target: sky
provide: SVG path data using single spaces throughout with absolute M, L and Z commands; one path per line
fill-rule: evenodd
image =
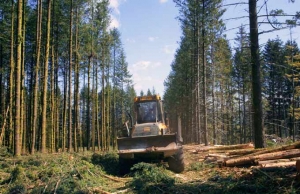
M 174 59 L 174 55 L 180 44 L 181 31 L 180 24 L 177 18 L 179 14 L 178 8 L 172 0 L 110 0 L 111 16 L 112 21 L 110 26 L 118 28 L 121 34 L 121 38 L 126 55 L 129 71 L 132 75 L 134 87 L 139 96 L 141 89 L 145 94 L 149 88 L 152 92 L 153 87 L 157 93 L 163 96 L 164 92 L 164 82 L 171 71 L 170 65 Z M 248 24 L 248 18 L 234 19 L 228 19 L 243 16 L 248 16 L 248 9 L 247 5 L 240 5 L 238 6 L 224 6 L 228 9 L 223 16 L 224 22 L 226 25 L 226 35 L 232 47 L 234 47 L 234 40 L 237 30 L 236 28 L 243 24 Z M 275 39 L 277 36 L 285 42 L 290 39 L 292 33 L 292 38 L 300 45 L 300 28 L 298 27 L 291 30 L 283 30 L 260 35 L 259 39 L 261 47 L 269 39 Z M 258 6 L 267 1 L 268 10 L 277 9 L 283 9 L 288 14 L 294 14 L 296 11 L 300 11 L 300 1 L 296 0 L 296 3 L 288 3 L 288 0 L 260 0 Z M 230 4 L 237 2 L 249 2 L 246 0 L 224 0 L 222 5 Z M 260 25 L 259 32 L 265 31 L 271 29 L 269 25 Z M 258 10 L 259 14 L 266 14 L 266 7 Z

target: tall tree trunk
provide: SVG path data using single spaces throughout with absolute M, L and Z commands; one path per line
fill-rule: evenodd
M 107 92 L 106 94 L 107 98 L 106 107 L 106 125 L 107 129 L 106 138 L 106 150 L 109 150 L 111 143 L 111 119 L 110 108 L 111 110 L 110 103 L 111 99 L 110 98 L 111 94 L 110 93 L 110 84 L 109 80 L 110 74 L 110 67 L 108 62 L 107 64 L 107 70 L 106 81 Z
M 70 23 L 69 30 L 70 34 L 69 41 L 69 92 L 68 101 L 69 109 L 68 109 L 69 111 L 68 116 L 69 114 L 68 127 L 68 152 L 73 152 L 72 139 L 73 139 L 72 136 L 72 52 L 73 52 L 72 48 L 73 34 L 72 30 L 73 26 L 73 0 L 71 0 L 70 15 Z
M 41 31 L 42 17 L 42 1 L 40 0 L 38 0 L 37 5 L 37 14 L 36 33 L 36 64 L 34 68 L 34 75 L 35 79 L 34 83 L 33 100 L 33 111 L 31 131 L 32 135 L 31 140 L 32 141 L 31 148 L 31 154 L 34 154 L 35 150 L 36 142 L 36 129 L 37 123 L 38 101 L 39 79 L 40 58 L 41 42 L 41 35 L 42 29 Z
M 19 156 L 21 155 L 20 138 L 21 138 L 20 133 L 22 131 L 21 126 L 21 118 L 20 120 L 21 112 L 21 73 L 22 53 L 22 42 L 23 40 L 22 35 L 23 7 L 23 0 L 18 0 L 18 15 L 17 20 L 18 18 L 17 27 L 17 45 L 16 56 L 15 77 L 15 106 L 14 127 L 14 154 L 15 156 Z
M 12 0 L 11 13 L 11 32 L 10 51 L 10 67 L 9 84 L 9 95 L 7 99 L 9 100 L 8 106 L 10 107 L 9 111 L 8 134 L 8 142 L 7 146 L 11 148 L 13 148 L 13 142 L 12 140 L 13 134 L 12 134 L 14 126 L 13 120 L 14 116 L 14 77 L 15 68 L 14 51 L 14 42 L 15 44 L 14 37 L 14 19 L 15 21 L 14 12 L 14 0 Z
M 202 0 L 202 7 L 203 11 L 202 20 L 202 54 L 203 72 L 203 121 L 204 139 L 204 143 L 207 147 L 208 143 L 208 138 L 207 121 L 207 115 L 206 98 L 206 64 L 205 47 L 205 24 L 204 20 L 205 12 L 205 0 Z
M 105 92 L 106 94 L 105 85 L 105 68 L 104 57 L 104 53 L 102 50 L 102 82 L 101 80 L 102 88 L 102 95 L 101 99 L 102 117 L 101 121 L 102 125 L 101 129 L 101 147 L 102 151 L 104 149 L 105 151 L 106 139 L 105 140 L 106 133 L 106 119 L 105 121 L 106 115 L 106 107 Z M 104 50 L 104 45 L 103 48 Z
M 246 114 L 247 116 L 246 111 L 246 95 L 245 86 L 245 82 L 243 82 L 242 94 L 243 98 L 243 115 L 242 126 L 244 134 L 243 137 L 243 143 L 246 143 Z
M 112 85 L 113 90 L 113 94 L 112 105 L 113 109 L 112 114 L 112 137 L 113 143 L 112 141 L 113 150 L 115 150 L 116 144 L 116 135 L 117 119 L 116 102 L 116 70 L 116 45 L 114 45 L 113 50 L 113 87 Z
M 20 118 L 20 122 L 21 128 L 20 126 L 21 132 L 21 139 L 22 147 L 21 145 L 22 154 L 25 154 L 26 152 L 26 138 L 27 128 L 25 124 L 26 121 L 25 116 L 25 93 L 24 89 L 25 81 L 25 29 L 25 6 L 26 0 L 24 0 L 22 10 L 23 10 L 22 17 L 22 46 L 21 51 L 22 49 L 21 66 L 21 99 L 20 103 L 21 107 Z
M 215 103 L 215 73 L 216 65 L 214 59 L 214 53 L 213 55 L 215 48 L 215 46 L 212 46 L 212 115 L 213 113 L 212 117 L 213 121 L 212 125 L 213 129 L 213 144 L 215 145 L 217 144 L 217 140 L 216 137 L 217 139 L 216 124 Z
M 65 151 L 66 145 L 66 134 L 67 118 L 67 95 L 68 97 L 67 92 L 67 78 L 68 74 L 66 70 L 64 72 L 64 93 L 63 112 L 63 116 L 62 120 L 63 124 L 62 129 L 62 151 Z
M 265 147 L 264 138 L 263 120 L 262 103 L 261 88 L 260 71 L 259 48 L 258 34 L 257 17 L 257 13 L 256 9 L 257 1 L 255 0 L 249 0 L 249 9 L 250 31 L 251 53 L 252 75 L 252 79 L 253 99 L 254 121 L 254 140 L 255 148 L 261 148 Z
M 47 119 L 47 96 L 48 76 L 48 62 L 49 58 L 50 42 L 50 34 L 51 28 L 50 30 L 51 18 L 51 4 L 52 0 L 48 0 L 47 17 L 47 23 L 46 38 L 45 53 L 44 72 L 43 88 L 42 99 L 42 122 L 41 131 L 42 129 L 41 138 L 41 151 L 42 153 L 46 153 L 46 145 Z
M 98 75 L 97 77 L 98 73 L 98 65 L 96 65 L 96 78 L 95 82 L 96 80 L 95 87 L 96 85 L 95 90 L 95 115 L 96 113 L 95 118 L 95 130 L 97 133 L 97 140 L 98 152 L 100 149 L 100 129 L 98 114 L 99 116 L 99 111 L 98 94 Z
M 51 106 L 50 105 L 51 115 L 51 153 L 52 153 L 58 150 L 56 144 L 58 144 L 57 137 L 60 134 L 56 132 L 58 127 L 56 120 L 57 111 L 56 107 L 55 88 L 55 69 L 56 65 L 55 58 L 55 48 L 54 29 L 54 25 L 56 21 L 55 6 L 55 0 L 53 0 L 52 8 L 53 16 L 52 15 L 53 18 L 51 22 L 51 32 L 53 39 L 52 37 L 51 44 L 51 62 L 50 89 L 51 93 L 50 96 L 51 102 L 50 100 Z
M 200 52 L 200 27 L 198 19 L 196 22 L 197 26 L 197 32 L 196 36 L 197 40 L 197 47 L 196 51 L 197 61 L 196 60 L 197 66 L 196 73 L 197 77 L 196 88 L 196 116 L 196 122 L 197 126 L 196 126 L 198 133 L 197 138 L 198 136 L 198 143 L 199 145 L 202 141 L 201 123 L 201 106 L 200 89 Z
M 93 56 L 92 55 L 92 51 L 90 57 L 89 55 L 88 70 L 88 84 L 87 99 L 86 122 L 86 142 L 87 150 L 90 150 L 90 74 L 91 60 Z
M 4 92 L 4 85 L 3 78 L 4 73 L 3 56 L 3 48 L 2 43 L 1 41 L 0 48 L 0 113 L 2 116 L 2 117 L 0 121 L 0 146 L 2 146 L 4 134 L 5 132 L 6 117 L 5 106 L 4 99 L 5 101 Z
M 55 136 L 59 134 L 56 134 L 55 131 L 56 127 L 55 116 L 56 112 L 55 107 L 55 90 L 54 83 L 55 85 L 54 78 L 55 63 L 54 48 L 54 43 L 52 40 L 51 51 L 51 63 L 50 88 L 51 93 L 50 95 L 50 99 L 51 107 L 50 105 L 51 115 L 51 147 L 50 145 L 51 152 L 52 154 L 55 150 L 55 146 L 56 142 Z M 52 31 L 53 29 L 53 24 L 52 26 Z M 52 32 L 52 37 L 53 35 L 53 30 Z
M 62 130 L 61 123 L 60 125 L 61 121 L 60 119 L 61 107 L 60 109 L 61 105 L 60 100 L 59 89 L 58 82 L 59 84 L 58 77 L 58 50 L 57 48 L 58 38 L 56 38 L 55 57 L 56 60 L 54 62 L 55 66 L 54 73 L 54 78 L 55 102 L 55 127 L 56 125 L 55 129 L 56 139 L 55 137 L 56 147 L 56 151 L 60 150 L 59 149 L 59 143 L 61 139 L 62 135 L 59 135 Z
M 80 123 L 79 105 L 79 97 L 80 99 L 79 92 L 79 86 L 80 82 L 79 77 L 79 57 L 78 44 L 79 22 L 78 7 L 76 7 L 76 19 L 75 38 L 75 75 L 74 94 L 74 98 L 75 118 L 74 139 L 74 147 L 76 152 L 78 152 L 77 135 L 79 131 L 80 126 L 79 121 Z M 81 144 L 80 146 L 82 146 Z
M 96 122 L 95 123 L 96 118 L 95 120 L 96 114 L 96 106 L 97 102 L 95 101 L 96 97 L 96 91 L 95 87 L 96 88 L 95 84 L 96 80 L 94 79 L 97 79 L 97 75 L 95 69 L 95 64 L 94 59 L 92 63 L 93 65 L 93 71 L 92 76 L 93 74 L 92 83 L 92 117 L 91 124 L 92 122 L 91 135 L 92 136 L 91 139 L 92 139 L 91 142 L 92 145 L 91 145 L 93 153 L 95 150 L 95 128 Z

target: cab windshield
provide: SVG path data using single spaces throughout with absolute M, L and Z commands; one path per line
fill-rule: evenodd
M 137 103 L 136 107 L 137 111 L 137 123 L 141 123 L 156 122 L 158 118 L 157 117 L 157 102 L 155 101 L 147 101 L 145 102 Z

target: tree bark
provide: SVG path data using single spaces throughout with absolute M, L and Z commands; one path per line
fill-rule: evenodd
M 250 42 L 251 54 L 252 76 L 252 84 L 253 94 L 254 126 L 254 140 L 255 148 L 261 148 L 265 147 L 264 136 L 263 121 L 262 102 L 261 89 L 260 70 L 259 49 L 258 32 L 257 17 L 256 4 L 257 4 L 256 0 L 249 0 L 249 9 L 250 31 Z
M 73 51 L 72 48 L 73 34 L 72 30 L 73 26 L 73 0 L 71 0 L 70 13 L 70 20 L 69 33 L 70 31 L 69 38 L 69 84 L 68 82 L 69 88 L 68 105 L 69 105 L 68 109 L 69 111 L 68 116 L 69 114 L 68 123 L 68 152 L 73 152 L 72 137 L 72 64 L 73 66 L 72 60 L 73 56 L 72 58 Z
M 286 162 L 295 161 L 295 162 L 300 159 L 300 157 L 294 157 L 296 158 L 282 159 L 269 160 L 261 161 L 257 161 L 257 164 L 260 165 L 274 163 Z
M 47 133 L 46 135 L 47 119 L 47 98 L 48 78 L 48 62 L 49 58 L 50 42 L 50 38 L 51 10 L 51 4 L 52 0 L 48 0 L 47 17 L 47 25 L 46 38 L 45 53 L 44 72 L 43 88 L 42 99 L 42 122 L 41 131 L 42 129 L 41 138 L 41 151 L 42 153 L 46 153 L 46 139 Z
M 20 113 L 20 122 L 21 128 L 20 126 L 21 133 L 20 131 L 21 137 L 21 150 L 22 154 L 25 154 L 26 152 L 26 141 L 27 129 L 26 120 L 25 118 L 27 114 L 25 114 L 25 90 L 24 92 L 25 86 L 24 88 L 25 82 L 25 39 L 25 31 L 26 33 L 25 24 L 25 6 L 26 0 L 24 0 L 22 10 L 23 10 L 22 15 L 22 46 L 21 50 L 22 54 L 21 59 L 21 95 L 20 104 L 21 108 Z
M 12 134 L 14 126 L 13 120 L 14 116 L 14 75 L 15 69 L 14 50 L 14 24 L 14 0 L 12 0 L 11 11 L 11 32 L 10 51 L 10 67 L 9 84 L 9 94 L 8 98 L 9 104 L 8 102 L 10 109 L 9 113 L 8 132 L 8 142 L 7 146 L 8 146 L 11 148 L 13 148 Z
M 203 121 L 204 139 L 204 143 L 207 147 L 208 143 L 208 138 L 207 121 L 207 117 L 206 96 L 206 86 L 207 88 L 206 79 L 206 67 L 205 44 L 205 24 L 204 20 L 205 12 L 205 0 L 202 0 L 202 7 L 203 11 L 202 20 L 202 53 L 203 77 Z
M 78 42 L 79 24 L 79 20 L 78 7 L 76 7 L 76 19 L 75 38 L 75 75 L 74 94 L 74 98 L 75 118 L 74 139 L 74 147 L 76 152 L 78 152 L 77 134 L 79 133 L 80 127 L 80 122 L 79 103 L 80 95 L 79 90 L 79 86 L 80 82 L 79 77 L 79 51 Z M 81 146 L 83 145 L 78 145 Z
M 234 166 L 238 166 L 242 165 L 253 164 L 258 161 L 269 160 L 280 159 L 289 158 L 300 157 L 300 150 L 298 149 L 290 149 L 292 150 L 288 150 L 276 152 L 268 153 L 252 156 L 247 156 L 236 158 L 230 159 L 226 161 L 225 162 L 225 166 L 229 166 L 227 167 Z
M 38 102 L 38 98 L 39 78 L 40 59 L 41 41 L 41 35 L 42 29 L 41 31 L 42 19 L 42 4 L 41 0 L 38 0 L 37 5 L 37 14 L 36 33 L 36 64 L 34 68 L 34 75 L 35 79 L 34 83 L 33 100 L 33 108 L 32 125 L 31 129 L 32 133 L 31 140 L 32 141 L 31 148 L 31 154 L 34 154 L 35 150 L 36 142 L 36 132 L 37 120 Z
M 258 165 L 263 168 L 268 168 L 281 167 L 285 167 L 294 166 L 296 165 L 296 161 L 288 161 L 284 162 L 272 163 L 262 164 Z
M 22 53 L 22 42 L 23 40 L 22 35 L 23 7 L 23 0 L 18 0 L 18 15 L 17 20 L 18 18 L 17 25 L 17 45 L 16 56 L 15 77 L 15 106 L 14 127 L 14 156 L 20 156 L 21 154 L 20 137 L 21 139 L 20 132 L 22 131 L 21 126 L 21 118 L 20 120 L 21 114 L 21 73 Z

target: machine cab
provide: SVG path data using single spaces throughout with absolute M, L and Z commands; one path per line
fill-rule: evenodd
M 136 117 L 136 120 L 137 124 L 150 123 L 155 123 L 157 122 L 164 123 L 164 119 L 162 103 L 161 99 L 159 95 L 151 95 L 153 96 L 148 96 L 136 97 L 134 101 Z

